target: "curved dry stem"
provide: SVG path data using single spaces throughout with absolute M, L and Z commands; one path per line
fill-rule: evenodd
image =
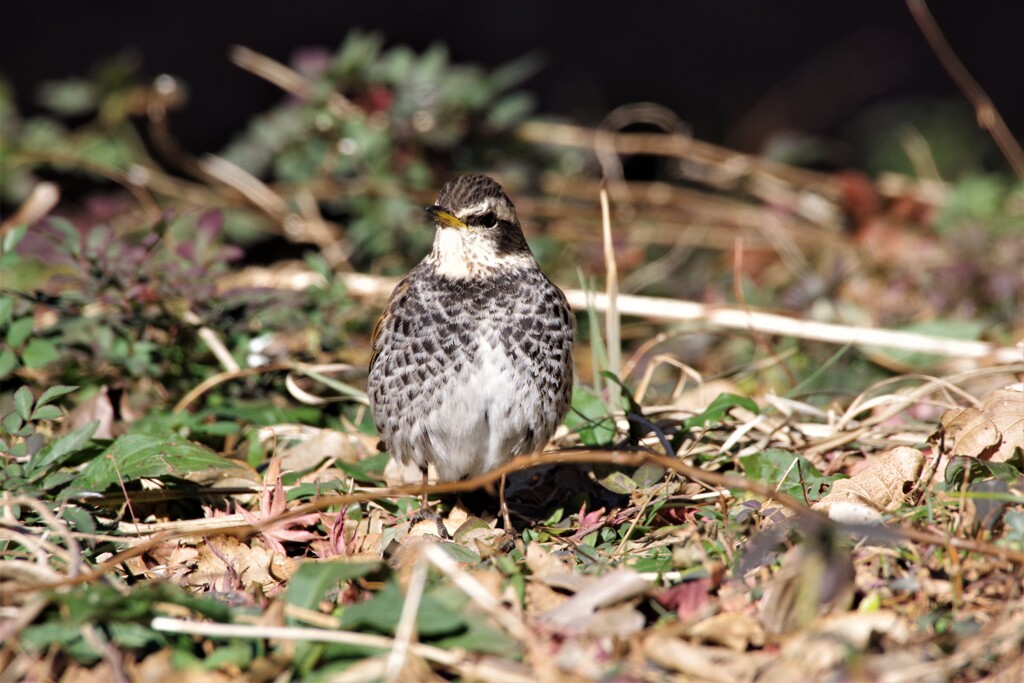
M 55 515 L 45 504 L 38 500 L 27 496 L 0 497 L 0 507 L 9 508 L 21 505 L 29 507 L 40 516 L 51 530 L 58 536 L 64 539 L 67 550 L 66 558 L 68 563 L 69 572 L 72 577 L 79 575 L 83 561 L 81 547 L 78 541 L 68 528 L 66 524 Z
M 917 24 L 942 65 L 974 109 L 978 125 L 990 134 L 1018 177 L 1024 181 L 1024 153 L 992 101 L 959 59 L 946 39 L 924 0 L 906 0 L 908 8 Z
M 750 481 L 742 477 L 711 472 L 687 465 L 676 458 L 645 451 L 603 451 L 581 450 L 518 456 L 501 467 L 469 480 L 442 484 L 389 487 L 358 493 L 330 496 L 302 505 L 254 524 L 206 529 L 204 535 L 222 534 L 239 538 L 245 538 L 261 533 L 264 529 L 294 518 L 335 507 L 384 499 L 412 497 L 425 493 L 463 493 L 492 485 L 504 475 L 525 468 L 553 464 L 589 464 L 602 463 L 622 466 L 637 467 L 646 463 L 657 465 L 706 485 L 744 491 L 769 499 L 790 510 L 797 516 L 818 523 L 830 523 L 824 515 L 808 508 L 802 503 L 765 485 Z M 194 531 L 158 532 L 148 540 L 118 553 L 93 569 L 58 582 L 16 587 L 19 591 L 52 588 L 92 582 L 98 580 L 127 560 L 138 556 L 167 541 L 197 535 Z M 1017 563 L 1024 564 L 1024 552 L 976 540 L 924 532 L 902 527 L 887 527 L 887 531 L 905 539 L 937 546 L 949 546 Z M 0 596 L 9 590 L 5 588 L 0 591 Z

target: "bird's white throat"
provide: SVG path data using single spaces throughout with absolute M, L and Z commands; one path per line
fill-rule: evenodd
M 497 251 L 494 239 L 478 228 L 452 228 L 442 227 L 437 229 L 432 251 L 428 258 L 435 266 L 438 274 L 455 279 L 463 279 L 478 276 L 495 269 L 530 267 L 536 263 L 531 253 L 501 254 Z

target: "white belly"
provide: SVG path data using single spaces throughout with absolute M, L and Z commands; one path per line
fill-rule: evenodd
M 436 403 L 412 430 L 411 441 L 417 464 L 434 463 L 440 480 L 455 480 L 479 475 L 500 465 L 522 450 L 524 438 L 529 426 L 525 408 L 531 399 L 531 383 L 504 350 L 481 339 L 474 362 L 449 381 L 436 397 Z

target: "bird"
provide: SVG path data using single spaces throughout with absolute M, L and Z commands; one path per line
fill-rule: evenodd
M 518 455 L 537 453 L 546 446 L 569 410 L 573 388 L 573 354 L 576 320 L 563 292 L 542 272 L 524 236 L 513 203 L 496 181 L 486 175 L 461 175 L 444 184 L 433 205 L 426 208 L 436 226 L 432 249 L 395 287 L 372 334 L 367 391 L 371 412 L 381 440 L 377 446 L 402 464 L 413 463 L 421 470 L 426 487 L 428 466 L 434 465 L 439 481 L 461 481 L 491 471 Z M 513 533 L 502 476 L 499 490 L 500 510 L 505 530 Z M 430 514 L 426 491 L 422 492 L 419 518 L 434 516 L 441 536 L 446 535 L 438 517 Z

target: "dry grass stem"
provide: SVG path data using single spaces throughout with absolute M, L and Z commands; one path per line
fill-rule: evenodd
M 283 64 L 267 56 L 245 47 L 235 45 L 229 49 L 229 59 L 239 67 L 264 79 L 290 94 L 301 99 L 307 99 L 315 95 L 315 85 L 303 75 Z M 334 90 L 329 96 L 328 103 L 334 114 L 344 117 L 363 117 L 363 111 L 342 94 Z
M 962 358 L 989 359 L 998 363 L 1012 363 L 1021 360 L 1024 352 L 1014 347 L 1001 347 L 985 342 L 944 338 L 914 333 L 803 320 L 775 314 L 714 306 L 679 300 L 631 295 L 619 295 L 617 305 L 621 314 L 673 322 L 701 322 L 725 329 L 749 330 L 754 329 L 764 334 L 781 335 L 840 344 L 848 343 L 878 346 Z M 586 308 L 586 294 L 579 290 L 564 290 L 571 306 L 579 310 Z M 599 312 L 608 310 L 609 303 L 604 295 L 594 294 L 592 303 Z
M 785 336 L 837 344 L 871 345 L 950 357 L 986 360 L 996 363 L 1015 363 L 1024 359 L 1024 349 L 1012 347 L 1002 347 L 986 342 L 946 338 L 910 332 L 805 320 L 761 311 L 708 305 L 697 302 L 655 297 L 619 294 L 615 304 L 620 315 L 628 315 L 672 323 L 697 322 L 718 328 L 748 331 L 754 329 L 764 334 Z M 353 296 L 383 301 L 393 289 L 395 279 L 364 275 L 345 274 L 341 277 Z M 571 306 L 578 311 L 588 311 L 588 297 L 592 297 L 592 306 L 597 312 L 606 313 L 611 309 L 607 294 L 592 293 L 566 287 L 564 291 Z
M 388 651 L 394 648 L 395 640 L 389 637 L 363 633 L 302 627 L 279 627 L 259 625 L 226 624 L 192 621 L 167 617 L 155 617 L 150 624 L 155 631 L 207 636 L 217 638 L 237 638 L 335 643 Z M 509 670 L 506 663 L 491 662 L 487 657 L 468 656 L 457 650 L 449 650 L 419 643 L 411 643 L 410 651 L 423 659 L 448 667 L 464 676 L 477 677 L 483 680 L 505 680 L 518 683 L 536 683 L 536 679 L 524 671 L 521 675 Z
M 1024 152 L 989 97 L 958 58 L 931 13 L 924 0 L 906 0 L 908 6 L 914 19 L 945 69 L 975 110 L 978 125 L 989 132 L 1018 177 L 1024 181 Z
M 620 321 L 616 305 L 618 294 L 618 273 L 612 236 L 608 192 L 606 187 L 602 187 L 599 195 L 601 208 L 603 244 L 606 275 L 606 299 L 608 304 L 605 315 L 606 346 L 608 358 L 608 370 L 617 377 L 621 377 L 621 334 Z M 609 382 L 609 405 L 618 407 L 620 403 L 621 388 L 616 384 Z
M 61 195 L 59 187 L 54 183 L 47 181 L 42 181 L 35 184 L 28 196 L 14 213 L 0 221 L 0 237 L 8 230 L 18 225 L 31 225 L 45 217 L 57 206 Z
M 416 620 L 426 583 L 428 564 L 424 558 L 419 558 L 414 565 L 405 595 L 399 622 L 395 630 L 395 642 L 387 658 L 386 671 L 386 680 L 390 683 L 398 683 L 401 679 L 410 649 L 416 637 Z

